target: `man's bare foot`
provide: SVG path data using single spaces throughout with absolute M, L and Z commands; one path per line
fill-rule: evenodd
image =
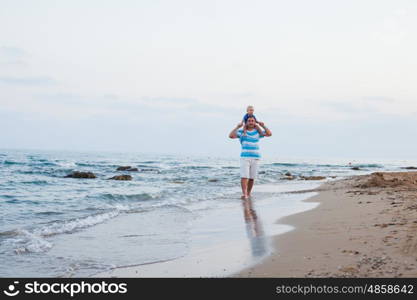
M 242 195 L 241 198 L 243 200 L 247 200 L 249 198 L 248 195 Z

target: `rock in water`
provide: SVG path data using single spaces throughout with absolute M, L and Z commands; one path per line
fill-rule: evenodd
M 91 172 L 84 172 L 74 171 L 74 172 L 65 176 L 65 178 L 87 178 L 91 179 L 92 178 L 96 178 L 95 174 Z
M 121 166 L 117 168 L 116 171 L 138 171 L 138 168 L 133 168 L 130 166 Z
M 322 176 L 301 176 L 299 177 L 305 180 L 322 180 L 327 178 L 323 176 Z
M 124 171 L 131 168 L 131 166 L 121 166 L 117 168 L 116 171 Z
M 111 180 L 132 180 L 132 176 L 128 175 L 116 175 L 118 176 L 114 176 L 110 178 L 107 179 Z

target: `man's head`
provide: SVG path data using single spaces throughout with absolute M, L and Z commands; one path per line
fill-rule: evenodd
M 248 117 L 247 121 L 246 122 L 246 129 L 251 129 L 255 128 L 256 123 L 256 119 L 253 117 Z
M 249 115 L 253 115 L 254 111 L 254 107 L 252 106 L 248 106 L 247 108 L 247 112 Z

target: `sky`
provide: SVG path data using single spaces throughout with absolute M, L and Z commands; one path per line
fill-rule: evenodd
M 255 115 L 271 129 L 273 136 L 260 142 L 264 157 L 328 157 L 414 159 L 417 154 L 417 1 L 364 0 L 338 1 L 331 0 L 257 1 L 230 0 L 214 1 L 191 0 L 55 1 L 0 0 L 0 148 L 87 150 L 156 153 L 180 153 L 222 156 L 239 156 L 239 141 L 228 139 L 227 135 L 242 118 L 248 105 L 255 106 Z

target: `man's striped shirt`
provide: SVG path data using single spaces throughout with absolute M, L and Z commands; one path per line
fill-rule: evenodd
M 241 129 L 237 131 L 237 137 L 240 139 L 241 147 L 242 148 L 240 157 L 247 158 L 258 158 L 258 160 L 261 156 L 259 152 L 259 147 L 258 145 L 259 139 L 265 137 L 260 135 L 257 129 L 249 130 L 246 131 L 246 136 L 243 136 L 243 129 Z M 262 133 L 265 134 L 265 132 Z

